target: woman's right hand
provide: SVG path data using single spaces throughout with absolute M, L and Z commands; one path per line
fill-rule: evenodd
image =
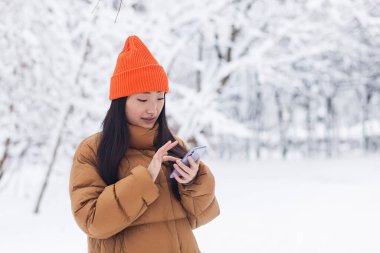
M 148 172 L 149 172 L 151 176 L 153 181 L 155 181 L 158 175 L 161 168 L 162 163 L 168 161 L 175 161 L 180 159 L 172 156 L 168 156 L 168 150 L 172 149 L 174 147 L 178 144 L 177 140 L 173 142 L 169 141 L 157 150 L 157 151 L 154 155 L 148 167 Z

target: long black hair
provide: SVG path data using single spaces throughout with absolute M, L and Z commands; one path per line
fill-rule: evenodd
M 102 123 L 102 131 L 99 144 L 97 150 L 97 167 L 100 175 L 105 183 L 109 185 L 116 183 L 119 179 L 118 175 L 120 162 L 125 155 L 129 146 L 130 140 L 130 135 L 127 123 L 125 108 L 127 97 L 122 97 L 111 101 L 112 102 Z M 163 108 L 157 120 L 159 124 L 157 136 L 154 141 L 154 146 L 156 151 L 167 142 L 176 140 L 168 127 L 165 110 L 166 100 L 163 107 Z M 181 158 L 185 155 L 186 149 L 179 144 L 168 151 L 168 155 Z M 169 179 L 172 191 L 177 200 L 180 200 L 177 182 L 174 177 Z M 174 162 L 167 162 L 163 164 L 171 169 L 173 169 Z

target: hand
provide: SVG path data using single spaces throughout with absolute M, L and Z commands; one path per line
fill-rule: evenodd
M 160 148 L 157 150 L 152 159 L 147 169 L 151 176 L 153 181 L 155 181 L 158 175 L 161 168 L 162 162 L 170 161 L 174 161 L 179 158 L 176 158 L 171 156 L 167 156 L 168 152 L 167 151 L 171 149 L 177 145 L 178 141 L 177 140 L 173 142 L 169 141 Z
M 182 177 L 181 179 L 177 174 L 174 174 L 174 176 L 178 183 L 186 184 L 190 182 L 195 178 L 197 174 L 199 169 L 200 159 L 199 159 L 196 161 L 195 162 L 191 156 L 189 156 L 188 159 L 190 166 L 191 167 L 186 166 L 180 159 L 177 159 L 176 162 L 178 164 L 174 164 L 173 166 L 178 172 Z

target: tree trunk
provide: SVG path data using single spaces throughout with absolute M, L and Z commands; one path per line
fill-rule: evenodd
M 2 157 L 0 161 L 0 181 L 3 175 L 5 170 L 4 167 L 5 162 L 9 155 L 8 154 L 9 147 L 10 143 L 10 138 L 8 137 L 5 142 L 5 149 Z
M 73 111 L 73 106 L 71 103 L 67 108 L 64 116 L 61 122 L 61 124 L 58 130 L 59 131 L 57 135 L 56 142 L 54 146 L 54 150 L 48 168 L 42 187 L 35 207 L 34 213 L 38 214 L 42 200 L 48 184 L 50 177 L 52 171 L 56 160 L 58 150 L 61 144 L 62 136 L 67 120 L 69 116 Z
M 278 90 L 276 90 L 275 93 L 275 99 L 277 107 L 277 116 L 278 122 L 279 138 L 280 136 L 279 142 L 280 150 L 282 157 L 282 158 L 286 158 L 287 152 L 288 151 L 287 148 L 285 132 L 285 126 L 283 112 L 283 104 L 282 106 L 280 95 Z

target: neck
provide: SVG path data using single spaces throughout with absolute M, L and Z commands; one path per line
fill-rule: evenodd
M 154 140 L 157 135 L 159 125 L 157 121 L 153 127 L 153 128 L 149 129 L 129 123 L 128 124 L 127 122 L 130 135 L 130 148 L 141 149 L 148 149 L 153 150 L 155 149 L 154 144 Z

